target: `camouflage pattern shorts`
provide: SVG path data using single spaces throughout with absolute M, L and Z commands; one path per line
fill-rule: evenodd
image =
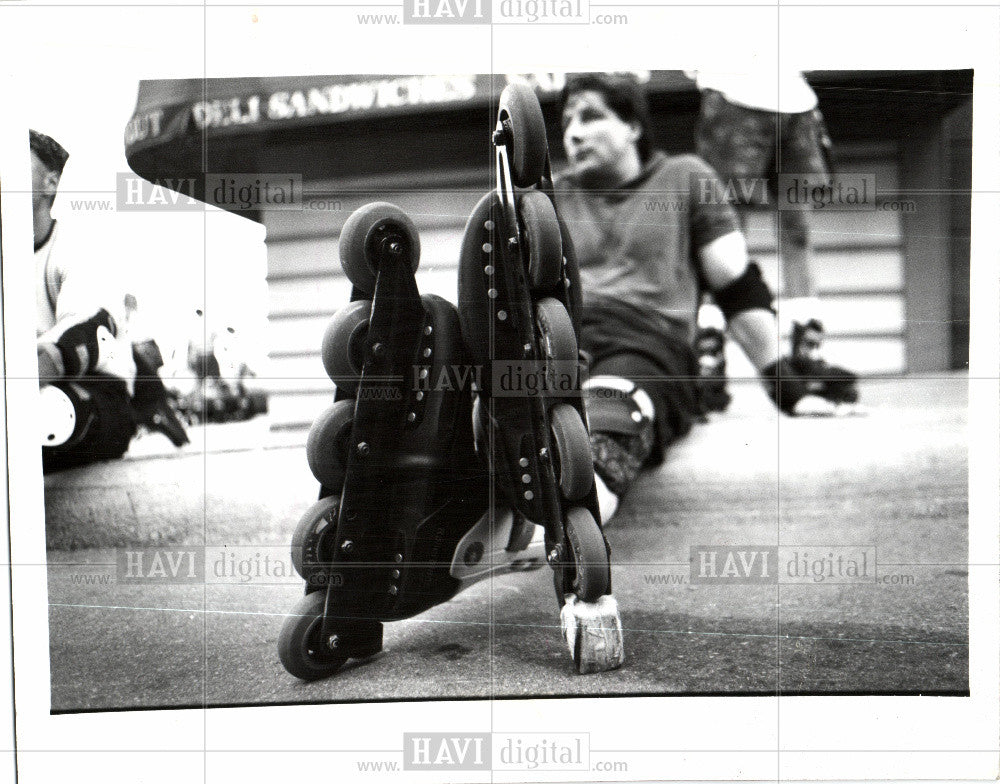
M 778 187 L 777 175 L 781 173 L 828 176 L 830 170 L 829 157 L 832 147 L 822 116 L 818 109 L 802 113 L 786 114 L 748 108 L 727 101 L 723 94 L 714 90 L 706 90 L 702 97 L 701 111 L 696 130 L 696 151 L 717 173 L 724 182 L 741 178 L 759 178 L 767 180 L 768 188 L 739 190 L 748 204 L 766 204 L 768 196 L 776 196 Z

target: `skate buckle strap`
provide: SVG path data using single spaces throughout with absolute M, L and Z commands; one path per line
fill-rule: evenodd
M 450 570 L 451 577 L 471 584 L 492 575 L 515 571 L 524 571 L 540 568 L 546 563 L 543 537 L 536 535 L 522 550 L 509 550 L 514 524 L 512 511 L 504 511 L 492 517 L 488 510 L 457 544 Z M 535 534 L 540 534 L 543 529 L 534 525 Z

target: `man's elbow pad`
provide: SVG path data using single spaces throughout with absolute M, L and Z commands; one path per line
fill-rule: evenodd
M 767 283 L 763 280 L 760 269 L 756 262 L 750 262 L 743 274 L 723 288 L 713 293 L 713 298 L 727 320 L 744 311 L 756 309 L 764 309 L 773 311 L 773 297 Z

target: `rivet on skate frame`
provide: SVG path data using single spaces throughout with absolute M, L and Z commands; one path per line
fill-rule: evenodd
M 516 237 L 512 237 L 508 239 L 508 246 L 512 249 L 517 247 L 518 245 L 518 241 Z
M 329 637 L 327 642 L 328 647 L 332 650 L 336 650 L 339 646 L 340 643 L 338 635 L 334 634 Z
M 415 395 L 415 398 L 418 402 L 423 400 L 425 395 L 423 391 L 417 391 Z
M 368 455 L 370 451 L 370 446 L 365 442 L 360 442 L 357 446 L 357 451 L 359 455 L 364 456 Z
M 395 585 L 390 585 L 388 591 L 389 594 L 393 596 L 397 595 L 399 590 L 397 586 Z
M 489 276 L 492 276 L 494 273 L 494 266 L 492 265 L 486 265 L 484 268 L 484 273 Z
M 398 579 L 401 575 L 401 574 L 400 570 L 396 569 L 394 569 L 391 574 L 393 579 Z
M 530 484 L 531 482 L 531 475 L 526 473 L 521 476 L 523 484 Z
M 372 352 L 373 356 L 380 357 L 385 353 L 385 348 L 384 344 L 379 342 L 374 344 L 372 348 Z
M 487 293 L 488 293 L 489 298 L 493 299 L 497 298 L 498 294 L 498 290 L 494 288 L 490 288 Z
M 526 358 L 530 356 L 532 351 L 530 343 L 525 343 L 523 347 L 523 351 Z
M 526 457 L 522 457 L 519 461 L 519 466 L 523 468 L 524 468 L 528 467 L 529 463 L 529 461 Z
M 429 372 L 427 368 L 422 368 L 419 372 L 419 377 L 422 381 L 423 380 L 427 378 L 429 374 Z
M 348 554 L 353 550 L 354 544 L 352 540 L 344 540 L 341 545 L 341 549 L 343 553 Z
M 524 492 L 524 498 L 529 501 L 533 499 L 534 495 L 532 491 L 529 490 Z
M 502 310 L 498 311 L 497 316 L 498 320 L 503 321 L 507 320 L 507 313 L 505 310 Z
M 407 421 L 411 423 L 415 421 L 416 417 L 416 413 L 414 412 L 409 412 L 407 415 Z
M 432 325 L 427 325 L 424 329 L 424 335 L 430 336 L 433 332 L 433 328 Z
M 487 242 L 482 245 L 482 249 L 484 253 L 492 253 L 493 249 L 493 248 L 492 244 Z
M 397 563 L 402 563 L 403 559 L 403 554 L 401 553 L 397 553 L 394 557 L 394 561 Z
M 423 356 L 426 357 L 430 357 L 432 353 L 432 349 L 430 347 L 426 347 L 423 351 Z
M 493 221 L 491 220 L 487 220 L 484 224 L 484 228 L 488 231 L 492 231 L 495 225 Z

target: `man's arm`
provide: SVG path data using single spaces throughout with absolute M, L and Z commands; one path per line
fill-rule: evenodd
M 713 240 L 699 250 L 702 273 L 727 321 L 728 329 L 764 381 L 775 404 L 786 413 L 833 414 L 835 409 L 832 403 L 807 394 L 804 383 L 780 356 L 778 327 L 771 303 L 771 293 L 762 279 L 757 267 L 748 263 L 746 243 L 741 232 L 735 231 Z
M 730 333 L 740 346 L 758 372 L 780 359 L 778 329 L 773 311 L 765 307 L 752 307 L 727 314 L 727 325 Z M 700 249 L 699 253 L 703 274 L 711 290 L 716 293 L 724 290 L 746 273 L 748 265 L 746 244 L 742 232 L 735 231 L 717 239 Z

